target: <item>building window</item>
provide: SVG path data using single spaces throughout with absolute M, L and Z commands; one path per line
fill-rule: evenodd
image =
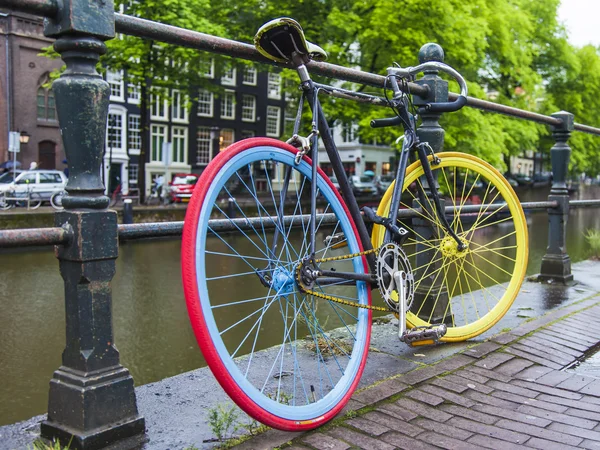
M 234 142 L 234 130 L 232 129 L 221 129 L 220 131 L 219 142 L 219 151 L 223 151 L 225 149 Z
M 187 149 L 188 131 L 187 127 L 172 127 L 172 163 L 187 163 Z
M 272 73 L 268 73 L 268 78 L 267 93 L 269 98 L 277 99 L 281 99 L 281 78 L 280 74 L 276 73 Z
M 255 132 L 251 130 L 242 130 L 241 133 L 241 139 L 245 139 L 250 138 L 255 136 Z
M 123 115 L 119 113 L 113 113 L 109 112 L 108 117 L 108 122 L 106 142 L 107 148 L 112 150 L 119 149 L 123 149 Z
M 199 73 L 203 76 L 209 78 L 214 78 L 214 59 L 210 58 L 212 59 L 206 60 L 201 60 L 199 66 Z
M 221 118 L 228 119 L 235 119 L 235 94 L 232 92 L 226 92 L 223 96 L 221 102 Z
M 273 106 L 267 106 L 266 128 L 266 132 L 267 136 L 279 137 L 280 133 L 280 118 L 281 108 Z
M 141 89 L 139 85 L 134 85 L 136 84 L 129 83 L 127 87 L 127 95 L 128 103 L 133 104 L 140 104 L 141 94 Z
M 198 104 L 197 115 L 204 117 L 213 117 L 213 102 L 214 98 L 213 93 L 207 90 L 201 89 L 198 95 Z
M 234 86 L 236 83 L 236 70 L 232 63 L 228 63 L 223 66 L 223 74 L 221 78 L 221 84 L 226 85 L 230 85 Z
M 151 106 L 150 110 L 151 114 L 151 119 L 156 120 L 168 120 L 168 104 L 166 96 L 166 90 L 163 89 L 159 91 L 157 88 L 152 90 L 156 93 L 150 95 L 150 102 Z
M 140 115 L 129 114 L 128 119 L 128 147 L 130 152 L 137 154 L 139 154 L 141 147 L 141 120 Z
M 167 128 L 165 125 L 161 125 L 151 124 L 151 148 L 150 161 L 163 163 L 163 144 L 166 142 Z
M 132 164 L 130 163 L 128 167 L 128 178 L 130 187 L 133 186 L 137 186 L 139 175 L 139 165 L 137 164 Z
M 211 131 L 209 127 L 199 127 L 197 135 L 197 152 L 196 161 L 198 165 L 205 165 L 209 163 L 212 152 L 212 144 Z
M 257 69 L 253 66 L 245 66 L 243 70 L 243 84 L 248 85 L 257 85 Z
M 242 102 L 242 120 L 248 122 L 254 122 L 256 117 L 256 97 L 253 95 L 243 95 Z
M 344 143 L 355 142 L 357 139 L 357 127 L 352 123 L 344 123 L 342 126 L 342 139 Z
M 55 99 L 52 89 L 47 89 L 40 87 L 37 92 L 37 119 L 47 121 L 56 121 Z
M 188 123 L 188 112 L 186 107 L 187 99 L 183 96 L 179 90 L 173 90 L 172 94 L 171 113 L 172 121 L 175 122 Z
M 124 102 L 124 87 L 123 76 L 122 71 L 116 72 L 108 70 L 106 77 L 107 81 L 110 87 L 110 100 Z

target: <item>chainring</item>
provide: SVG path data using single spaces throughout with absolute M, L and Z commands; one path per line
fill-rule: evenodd
M 389 243 L 382 246 L 379 251 L 376 261 L 376 269 L 380 293 L 387 305 L 395 312 L 399 312 L 399 296 L 394 282 L 393 274 L 398 271 L 403 271 L 406 275 L 404 288 L 406 293 L 406 311 L 411 307 L 414 296 L 414 278 L 409 260 L 402 248 L 394 243 Z

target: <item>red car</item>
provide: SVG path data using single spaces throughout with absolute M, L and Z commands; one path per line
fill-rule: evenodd
M 172 202 L 189 202 L 195 185 L 198 180 L 198 175 L 194 174 L 175 174 L 173 180 L 169 183 L 170 191 L 170 197 Z

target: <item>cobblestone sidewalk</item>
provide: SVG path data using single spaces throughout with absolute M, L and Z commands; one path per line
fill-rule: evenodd
M 532 448 L 548 450 L 581 448 L 600 449 L 600 380 L 563 370 L 600 343 L 600 295 L 574 305 L 553 312 L 433 365 L 394 377 L 356 393 L 342 415 L 332 423 L 310 433 L 286 433 L 272 430 L 235 448 L 256 450 L 273 448 L 334 450 L 355 449 L 381 450 L 404 449 L 495 449 Z

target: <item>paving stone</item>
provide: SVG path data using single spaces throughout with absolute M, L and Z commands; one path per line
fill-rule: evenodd
M 408 385 L 413 386 L 417 384 L 439 375 L 445 371 L 444 369 L 436 365 L 432 365 L 424 368 L 414 370 L 401 376 L 401 381 Z
M 457 385 L 464 386 L 468 388 L 482 393 L 487 394 L 492 393 L 493 389 L 485 385 L 472 380 L 467 379 L 457 375 L 448 375 L 444 378 L 448 381 Z
M 596 426 L 598 422 L 579 417 L 575 417 L 564 413 L 555 413 L 557 412 L 537 408 L 530 405 L 522 405 L 516 410 L 519 412 L 556 422 L 577 426 L 588 429 L 592 429 Z
M 438 450 L 439 448 L 421 441 L 401 434 L 397 432 L 390 432 L 380 437 L 380 439 L 401 449 L 422 450 Z
M 508 410 L 488 405 L 478 404 L 473 406 L 473 409 L 479 411 L 483 413 L 491 414 L 497 416 L 501 418 L 505 418 L 509 417 L 513 420 L 542 427 L 545 427 L 551 423 L 551 421 L 543 418 L 530 415 L 522 413 L 512 410 Z
M 553 369 L 543 366 L 538 365 L 534 365 L 514 375 L 515 378 L 517 378 L 528 381 L 534 381 L 547 374 L 548 373 L 553 371 Z
M 487 436 L 476 434 L 467 440 L 467 442 L 486 448 L 500 450 L 522 450 L 524 447 L 520 444 L 515 444 Z
M 479 422 L 489 425 L 496 423 L 499 419 L 497 417 L 486 414 L 481 413 L 472 409 L 470 409 L 454 405 L 442 405 L 438 408 L 450 414 L 473 420 Z
M 575 426 L 557 423 L 552 423 L 548 428 L 558 432 L 563 433 L 596 441 L 600 442 L 600 433 L 596 431 L 591 430 L 582 428 Z
M 464 369 L 466 370 L 488 378 L 495 379 L 499 381 L 508 382 L 512 379 L 509 376 L 479 367 L 469 366 Z
M 579 446 L 582 448 L 593 450 L 600 450 L 600 443 L 596 441 L 586 440 L 584 440 Z
M 398 407 L 405 408 L 421 416 L 440 422 L 445 422 L 451 418 L 450 415 L 440 410 L 438 410 L 406 398 L 401 398 L 395 402 Z
M 518 336 L 509 332 L 505 332 L 505 333 L 500 334 L 491 338 L 491 341 L 498 343 L 498 344 L 505 345 L 519 338 Z
M 327 435 L 323 433 L 317 432 L 302 438 L 302 442 L 312 446 L 313 447 L 318 450 L 345 450 L 351 447 L 350 445 L 333 437 Z
M 364 407 L 365 405 L 351 398 L 339 414 L 340 415 L 342 416 L 350 412 L 359 410 L 360 409 Z
M 596 396 L 600 396 L 600 380 L 596 380 L 579 390 L 580 393 L 588 395 Z
M 442 398 L 432 394 L 424 391 L 420 389 L 414 389 L 414 390 L 407 392 L 405 396 L 421 402 L 426 403 L 432 406 L 436 406 L 444 402 Z
M 471 432 L 445 424 L 433 421 L 423 418 L 418 418 L 411 422 L 412 424 L 417 426 L 425 430 L 431 431 L 444 434 L 453 437 L 457 439 L 465 440 L 474 434 Z
M 511 383 L 519 386 L 536 391 L 547 394 L 574 400 L 578 400 L 583 397 L 581 394 L 561 389 L 543 385 L 536 383 L 529 382 L 522 380 L 515 380 Z
M 375 411 L 379 411 L 392 416 L 398 418 L 402 420 L 409 421 L 419 416 L 412 412 L 402 408 L 392 403 L 384 404 L 379 406 Z
M 508 430 L 498 427 L 497 425 L 500 421 L 495 425 L 487 425 L 459 417 L 454 417 L 447 423 L 450 425 L 480 434 L 503 440 L 517 444 L 525 442 L 530 437 L 525 434 L 518 432 Z
M 463 394 L 472 400 L 481 403 L 499 407 L 511 410 L 516 410 L 520 404 L 501 399 L 496 397 L 482 394 L 478 392 L 472 391 L 468 391 Z
M 536 380 L 536 383 L 541 383 L 541 384 L 554 387 L 566 380 L 571 378 L 572 374 L 566 372 L 554 370 Z
M 595 405 L 590 403 L 559 397 L 554 396 L 545 394 L 540 394 L 537 399 L 540 400 L 565 406 L 578 409 L 589 411 L 597 413 L 600 413 L 600 405 Z
M 475 367 L 476 366 L 488 369 L 493 369 L 499 365 L 513 358 L 515 356 L 500 352 L 499 353 L 495 353 L 487 356 L 483 359 L 475 363 Z
M 423 385 L 420 389 L 424 391 L 442 398 L 446 400 L 462 406 L 469 407 L 473 406 L 476 403 L 463 396 L 457 395 L 456 393 L 450 392 L 444 389 L 431 385 Z
M 553 354 L 546 350 L 541 350 L 537 348 L 527 345 L 523 345 L 519 343 L 515 343 L 506 351 L 511 351 L 514 353 L 515 350 L 519 350 L 540 358 L 548 360 L 560 365 L 562 367 L 566 366 L 572 363 L 576 359 L 570 355 L 558 354 L 559 353 Z
M 564 413 L 568 415 L 600 422 L 600 414 L 595 413 L 588 411 L 583 410 L 574 408 L 568 408 Z
M 569 445 L 577 445 L 584 439 L 539 427 L 505 419 L 501 419 L 496 425 L 498 427 L 507 428 L 505 429 L 525 434 L 529 436 L 539 437 L 540 438 Z
M 388 415 L 380 412 L 373 411 L 368 413 L 364 417 L 375 423 L 381 424 L 390 430 L 397 431 L 412 437 L 416 436 L 424 431 L 418 427 L 407 422 Z
M 579 448 L 568 445 L 554 442 L 534 437 L 527 441 L 526 446 L 534 448 L 544 450 L 575 450 Z
M 519 358 L 515 358 L 505 363 L 500 365 L 494 369 L 497 372 L 502 373 L 509 376 L 512 376 L 533 365 L 533 362 L 523 359 Z
M 568 341 L 547 330 L 541 330 L 532 336 L 545 342 L 552 342 L 558 345 L 578 351 L 583 353 L 589 348 L 584 345 L 572 341 Z
M 486 384 L 489 380 L 489 378 L 485 377 L 474 372 L 470 370 L 465 369 L 455 373 L 456 376 L 459 376 L 466 379 L 474 381 L 481 384 Z
M 536 354 L 535 350 L 539 351 L 541 356 L 546 358 L 549 357 L 553 357 L 568 361 L 572 361 L 578 358 L 581 354 L 574 355 L 569 352 L 565 352 L 551 347 L 545 343 L 539 343 L 531 339 L 525 339 L 514 344 L 515 348 L 523 347 L 532 349 L 534 350 L 525 350 L 531 353 Z
M 574 375 L 557 385 L 557 388 L 562 389 L 573 391 L 578 391 L 585 387 L 594 381 L 594 378 L 578 375 Z
M 444 371 L 453 371 L 470 364 L 474 362 L 475 359 L 463 354 L 457 354 L 438 363 L 436 366 L 438 369 L 442 369 Z
M 493 352 L 502 347 L 502 345 L 494 342 L 488 341 L 470 348 L 465 351 L 465 354 L 471 357 L 478 358 L 482 358 L 488 354 Z
M 554 342 L 548 339 L 545 339 L 537 334 L 533 335 L 519 342 L 527 345 L 535 343 L 536 345 L 540 345 L 547 349 L 552 349 L 552 351 L 559 351 L 577 358 L 581 357 L 583 354 L 583 352 L 570 348 L 561 343 Z
M 490 380 L 487 384 L 487 386 L 491 387 L 497 390 L 505 391 L 516 395 L 523 396 L 529 398 L 535 398 L 540 393 L 520 386 L 506 383 L 502 383 L 496 380 Z
M 371 421 L 364 417 L 357 417 L 350 419 L 346 420 L 345 423 L 366 433 L 373 436 L 378 436 L 382 434 L 391 430 L 391 429 L 384 425 L 376 422 Z
M 260 434 L 249 440 L 235 447 L 238 450 L 270 450 L 280 446 L 302 435 L 302 432 L 293 432 L 271 429 L 270 429 L 265 432 Z
M 563 366 L 554 362 L 523 351 L 512 347 L 505 350 L 513 354 L 513 355 L 522 357 L 531 361 L 554 369 L 559 370 L 563 368 Z
M 375 403 L 392 396 L 408 388 L 409 387 L 397 378 L 392 379 L 386 380 L 376 386 L 368 388 L 360 392 L 353 395 L 353 399 L 364 404 L 370 404 Z
M 558 324 L 566 326 L 571 329 L 575 330 L 597 341 L 600 340 L 600 333 L 593 327 L 594 322 L 598 322 L 597 318 L 594 320 L 590 320 L 595 314 L 590 312 L 584 317 L 583 315 L 579 315 L 579 321 L 577 316 L 566 318 Z
M 529 404 L 539 408 L 545 409 L 556 412 L 564 412 L 567 408 L 562 405 L 550 402 L 540 401 L 539 398 L 535 399 L 528 398 L 505 392 L 501 392 L 495 391 L 492 395 L 496 397 L 511 401 L 511 402 L 525 404 Z
M 306 447 L 298 445 L 293 445 L 290 447 L 286 447 L 286 450 L 312 450 L 308 447 Z M 329 449 L 331 447 L 324 447 L 325 449 Z M 317 450 L 321 450 L 321 448 L 320 448 Z M 345 447 L 343 448 L 347 448 L 349 447 Z
M 395 447 L 380 440 L 357 432 L 344 427 L 337 427 L 326 432 L 331 436 L 337 438 L 366 450 L 393 450 Z
M 600 405 L 600 398 L 594 396 L 584 395 L 581 399 L 582 401 L 595 404 L 598 405 Z
M 559 323 L 560 324 L 554 324 L 547 329 L 559 335 L 566 339 L 573 340 L 589 347 L 593 346 L 597 341 L 596 339 L 587 336 Z
M 419 438 L 433 445 L 447 449 L 462 450 L 480 450 L 480 447 L 475 445 L 445 436 L 432 432 L 424 432 Z
M 435 378 L 435 379 L 431 381 L 431 384 L 438 386 L 445 389 L 453 391 L 457 393 L 461 393 L 468 389 L 468 387 L 466 386 L 461 385 L 457 385 L 443 378 Z

